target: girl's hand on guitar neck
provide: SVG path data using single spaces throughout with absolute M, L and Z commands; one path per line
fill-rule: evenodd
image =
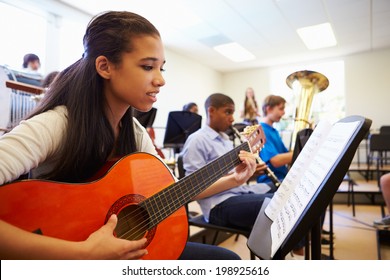
M 117 215 L 112 215 L 105 225 L 98 230 L 91 234 L 87 240 L 83 242 L 87 253 L 86 259 L 120 259 L 125 260 L 139 259 L 148 253 L 146 249 L 143 248 L 147 240 L 143 238 L 139 240 L 131 241 L 115 237 L 113 233 L 117 223 Z
M 239 185 L 245 184 L 252 176 L 256 170 L 256 159 L 254 155 L 252 153 L 244 151 L 240 151 L 239 155 L 238 155 L 242 163 L 235 168 L 234 176 L 237 183 Z

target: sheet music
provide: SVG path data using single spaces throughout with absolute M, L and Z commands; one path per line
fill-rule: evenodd
M 305 208 L 316 192 L 345 147 L 358 126 L 360 122 L 338 122 L 332 126 L 327 122 L 321 122 L 317 127 L 302 150 L 293 166 L 289 172 L 268 206 L 265 210 L 266 215 L 273 221 L 271 228 L 272 248 L 272 257 L 279 248 L 303 212 Z
M 314 157 L 320 146 L 325 140 L 327 135 L 332 127 L 332 124 L 327 121 L 321 121 L 317 126 L 310 137 L 283 181 L 277 191 L 274 195 L 268 206 L 265 210 L 265 214 L 273 221 L 275 220 L 278 214 L 281 209 L 286 203 L 288 199 L 296 187 L 299 183 L 305 171 L 308 167 L 311 161 Z

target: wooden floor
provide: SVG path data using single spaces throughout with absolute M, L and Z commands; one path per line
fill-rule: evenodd
M 345 205 L 334 205 L 333 211 L 334 211 L 333 220 L 334 218 L 335 246 L 333 254 L 335 260 L 374 260 L 378 259 L 376 231 L 371 225 L 373 220 L 380 218 L 380 210 L 378 206 L 360 205 L 356 207 L 356 217 L 352 216 L 351 208 Z M 250 260 L 249 250 L 246 244 L 247 239 L 241 235 L 236 242 L 234 235 L 220 244 L 220 246 L 227 248 L 239 254 L 242 259 Z M 382 245 L 381 248 L 382 259 L 390 260 L 390 245 Z M 322 249 L 322 253 L 326 255 L 330 255 L 329 249 Z M 325 228 L 329 227 L 326 219 L 325 224 Z
M 366 205 L 358 204 L 355 208 L 355 217 L 352 213 L 352 206 L 349 206 L 345 203 L 333 205 L 333 228 L 335 235 L 335 245 L 333 253 L 334 259 L 339 260 L 374 260 L 378 259 L 377 241 L 377 231 L 372 227 L 373 221 L 381 218 L 381 207 L 378 205 Z M 250 255 L 249 250 L 246 244 L 247 240 L 244 236 L 240 236 L 236 242 L 233 235 L 218 245 L 229 249 L 239 254 L 242 259 L 250 260 Z M 390 244 L 388 236 L 381 246 L 381 259 L 390 260 Z M 367 189 L 377 187 L 373 181 L 370 186 L 361 182 L 356 188 L 367 190 Z M 327 212 L 324 228 L 329 230 L 329 212 Z M 200 211 L 194 202 L 189 206 L 196 211 Z M 196 233 L 200 228 L 190 228 L 191 234 Z M 330 254 L 329 249 L 322 249 L 322 253 L 326 255 Z

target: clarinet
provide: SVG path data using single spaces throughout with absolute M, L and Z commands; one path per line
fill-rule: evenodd
M 281 183 L 270 168 L 266 164 L 266 168 L 264 171 L 265 173 L 270 179 L 276 187 L 279 187 Z M 245 142 L 244 141 L 242 138 L 242 134 L 233 126 L 230 127 L 234 133 L 238 138 L 241 143 Z M 264 163 L 257 152 L 255 156 L 257 161 L 260 164 L 264 164 Z

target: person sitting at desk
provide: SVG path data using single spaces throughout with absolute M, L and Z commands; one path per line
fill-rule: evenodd
M 27 54 L 23 57 L 23 65 L 22 63 L 23 68 L 26 72 L 30 72 L 37 73 L 41 66 L 39 57 L 35 54 L 31 53 Z
M 23 65 L 22 63 L 23 68 L 18 70 L 14 69 L 11 71 L 15 74 L 16 81 L 40 87 L 42 82 L 43 76 L 39 71 L 41 65 L 39 57 L 35 54 L 29 53 L 30 54 L 26 54 L 23 58 Z
M 189 103 L 184 105 L 183 107 L 183 111 L 186 111 L 198 114 L 198 107 L 196 103 L 192 102 Z

